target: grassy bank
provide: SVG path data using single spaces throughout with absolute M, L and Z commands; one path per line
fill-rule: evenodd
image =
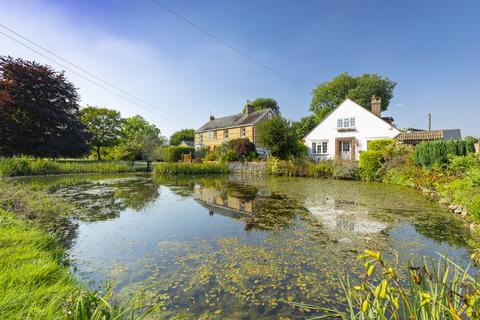
M 157 176 L 187 175 L 213 174 L 229 173 L 229 169 L 228 164 L 224 163 L 170 163 L 167 162 L 155 164 L 154 169 L 154 174 Z
M 73 209 L 69 204 L 57 199 L 53 199 L 41 191 L 34 190 L 18 183 L 0 179 L 0 313 L 3 319 L 49 319 L 98 320 L 112 319 L 125 320 L 140 319 L 149 314 L 156 311 L 156 307 L 144 305 L 135 297 L 124 303 L 118 303 L 111 290 L 106 290 L 102 293 L 88 290 L 69 273 L 65 252 L 53 231 L 63 234 L 63 229 L 69 226 L 68 214 Z
M 10 158 L 0 159 L 0 177 L 9 177 L 35 175 L 60 174 L 94 173 L 108 173 L 131 172 L 143 170 L 146 170 L 146 167 L 140 166 L 133 166 L 130 164 L 125 162 L 97 161 L 61 161 L 37 158 L 23 157 Z
M 47 234 L 39 229 L 29 226 L 27 222 L 18 221 L 13 214 L 0 209 L 0 313 L 3 319 L 63 319 L 67 317 L 65 313 L 67 301 L 79 290 L 79 286 L 63 264 L 64 253 L 55 237 Z

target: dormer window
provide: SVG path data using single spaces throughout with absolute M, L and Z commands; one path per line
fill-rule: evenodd
M 348 118 L 341 118 L 337 119 L 337 128 L 341 129 L 346 128 L 355 128 L 356 125 L 354 117 L 350 117 Z

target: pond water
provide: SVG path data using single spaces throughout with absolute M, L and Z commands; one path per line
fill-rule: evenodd
M 356 257 L 366 248 L 380 250 L 390 259 L 404 264 L 410 261 L 418 262 L 420 256 L 444 254 L 465 267 L 469 263 L 468 233 L 459 219 L 416 191 L 401 187 L 381 184 L 319 179 L 273 177 L 250 179 L 225 176 L 156 180 L 147 175 L 90 175 L 46 177 L 22 179 L 26 183 L 45 189 L 54 196 L 66 199 L 76 206 L 69 231 L 62 234 L 72 260 L 72 270 L 93 288 L 107 280 L 112 281 L 121 297 L 143 289 L 145 301 L 162 304 L 161 318 L 167 318 L 180 314 L 192 319 L 213 317 L 229 319 L 279 319 L 302 318 L 316 315 L 314 310 L 289 306 L 286 300 L 321 306 L 342 306 L 342 294 L 338 278 L 347 273 L 355 280 L 365 270 Z

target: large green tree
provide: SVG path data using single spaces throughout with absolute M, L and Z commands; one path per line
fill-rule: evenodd
M 268 149 L 271 155 L 284 159 L 285 159 L 292 155 L 296 155 L 298 151 L 298 140 L 291 126 L 290 121 L 287 120 L 278 115 L 277 115 L 261 123 L 258 128 L 258 139 L 261 145 Z
M 277 101 L 271 98 L 264 98 L 260 97 L 251 102 L 250 103 L 251 107 L 252 105 L 255 111 L 256 111 L 269 108 L 273 110 L 276 114 L 280 114 L 280 109 L 278 105 Z
M 74 85 L 67 80 L 63 72 L 57 72 L 48 66 L 39 64 L 35 62 L 9 57 L 0 57 L 0 155 L 5 156 L 17 155 L 21 154 L 42 157 L 76 157 L 86 155 L 89 151 L 88 140 L 90 136 L 79 117 L 79 96 Z
M 193 129 L 183 129 L 173 133 L 170 137 L 170 145 L 177 146 L 184 140 L 194 141 L 194 134 L 195 130 Z
M 118 142 L 119 136 L 122 126 L 122 121 L 120 113 L 114 109 L 100 108 L 91 106 L 81 109 L 81 119 L 83 123 L 92 136 L 90 142 L 91 146 L 96 149 L 97 159 L 101 161 L 101 148 L 114 146 Z
M 302 139 L 311 131 L 318 125 L 319 121 L 317 116 L 315 115 L 310 115 L 300 119 L 299 121 L 295 121 L 291 124 L 293 132 L 294 132 L 298 140 Z
M 119 147 L 118 147 L 122 158 L 127 159 L 133 162 L 136 160 L 143 160 L 147 161 L 147 168 L 150 169 L 150 163 L 156 159 L 157 153 L 157 149 L 165 144 L 165 138 L 160 135 L 160 130 L 153 124 L 148 123 L 143 117 L 137 115 L 135 116 L 124 119 L 121 132 L 121 141 Z
M 312 99 L 309 110 L 315 113 L 320 121 L 324 119 L 333 109 L 346 99 L 349 98 L 365 108 L 371 110 L 371 97 L 375 95 L 380 97 L 382 102 L 381 106 L 383 111 L 387 109 L 393 96 L 393 91 L 396 85 L 394 81 L 376 74 L 364 74 L 358 77 L 354 77 L 347 73 L 342 73 L 331 80 L 320 84 L 312 91 Z

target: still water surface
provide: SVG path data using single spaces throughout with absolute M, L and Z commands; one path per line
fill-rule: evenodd
M 244 179 L 221 176 L 213 178 L 187 178 L 167 180 L 154 180 L 148 175 L 80 175 L 74 176 L 28 178 L 25 182 L 46 190 L 53 195 L 71 201 L 77 207 L 69 233 L 62 234 L 71 258 L 74 272 L 92 287 L 99 286 L 106 280 L 113 281 L 119 294 L 127 296 L 141 288 L 145 291 L 145 300 L 163 304 L 162 317 L 167 318 L 181 313 L 194 320 L 209 315 L 229 319 L 263 319 L 300 318 L 315 315 L 313 310 L 292 307 L 283 301 L 293 301 L 322 306 L 342 306 L 339 275 L 350 274 L 354 280 L 365 270 L 355 257 L 366 248 L 380 250 L 393 261 L 397 256 L 400 263 L 418 262 L 421 255 L 446 255 L 464 266 L 468 264 L 467 232 L 459 219 L 415 191 L 402 187 L 370 183 L 318 179 L 272 177 L 257 179 Z

